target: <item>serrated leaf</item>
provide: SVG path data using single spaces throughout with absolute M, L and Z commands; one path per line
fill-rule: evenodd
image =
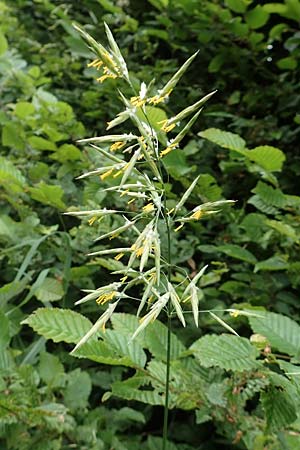
M 60 186 L 56 185 L 48 185 L 42 181 L 34 187 L 29 188 L 28 190 L 30 193 L 32 198 L 37 201 L 43 204 L 52 206 L 59 209 L 65 209 L 66 207 L 65 203 L 62 201 L 62 197 L 64 194 L 64 192 Z
M 194 355 L 204 367 L 212 367 L 216 366 L 228 370 L 239 371 L 250 370 L 259 367 L 260 363 L 256 359 L 258 352 L 256 348 L 252 346 L 246 338 L 223 334 L 224 335 L 206 335 L 195 342 L 190 348 Z
M 246 150 L 245 154 L 250 160 L 256 163 L 266 170 L 271 172 L 276 171 L 281 171 L 284 162 L 286 158 L 283 152 L 277 148 L 270 146 L 259 146 L 251 150 Z
M 253 190 L 251 191 L 256 194 L 267 204 L 277 207 L 281 208 L 286 206 L 287 202 L 287 200 L 285 196 L 281 190 L 277 188 L 273 188 L 273 187 L 263 182 L 259 181 Z
M 106 343 L 111 347 L 121 356 L 128 356 L 134 365 L 138 366 L 143 368 L 145 366 L 147 358 L 145 353 L 143 349 L 139 343 L 134 340 L 129 341 L 128 335 L 112 330 L 107 330 L 103 338 Z
M 200 136 L 224 148 L 237 151 L 245 149 L 246 145 L 245 140 L 238 135 L 230 132 L 223 131 L 219 129 L 213 128 L 209 128 L 197 134 Z
M 92 323 L 85 317 L 78 313 L 68 309 L 48 308 L 39 308 L 26 319 L 21 324 L 27 324 L 39 334 L 48 339 L 51 339 L 55 342 L 77 343 L 92 327 Z M 95 337 L 91 337 L 91 339 L 95 339 Z
M 167 337 L 168 331 L 166 326 L 157 320 L 153 324 L 149 324 L 145 331 L 144 345 L 155 357 L 165 361 L 166 357 L 167 341 Z M 184 346 L 174 333 L 172 333 L 171 340 L 171 359 L 177 359 L 185 350 Z
M 90 377 L 88 373 L 80 370 L 82 369 L 78 368 L 71 372 L 67 374 L 67 385 L 64 394 L 64 400 L 67 407 L 75 410 L 79 408 L 84 408 L 88 406 L 88 399 L 92 389 L 92 385 Z
M 226 245 L 221 245 L 217 247 L 217 251 L 220 251 L 233 258 L 234 258 L 247 262 L 251 264 L 255 264 L 257 261 L 256 257 L 249 251 L 245 249 L 244 248 L 234 244 L 224 244 Z
M 278 209 L 265 202 L 259 195 L 255 195 L 251 197 L 250 197 L 247 203 L 251 204 L 257 208 L 260 211 L 266 214 L 276 214 L 278 213 Z
M 149 388 L 144 390 L 140 389 L 136 385 L 136 380 L 140 381 L 139 382 L 139 387 L 149 383 L 149 380 L 145 377 L 138 380 L 136 376 L 132 379 L 129 379 L 125 381 L 118 381 L 112 384 L 112 394 L 127 400 L 133 400 L 148 404 L 149 405 L 164 405 L 164 397 L 157 392 L 153 390 L 149 390 Z
M 263 318 L 253 317 L 249 317 L 249 322 L 252 329 L 255 333 L 265 336 L 273 347 L 282 352 L 292 355 L 296 355 L 300 349 L 300 326 L 294 321 L 288 317 L 278 314 L 270 312 L 260 312 L 260 315 L 264 316 Z
M 61 282 L 60 282 L 54 278 L 46 277 L 48 278 L 45 278 L 41 285 L 36 289 L 35 294 L 36 298 L 41 301 L 44 302 L 48 302 L 57 301 L 61 299 L 63 297 L 64 293 L 63 287 Z
M 6 158 L 0 156 L 0 184 L 9 192 L 21 192 L 24 188 L 26 181 L 19 169 L 16 168 L 13 163 Z
M 263 408 L 265 412 L 268 426 L 272 430 L 279 430 L 283 427 L 293 422 L 297 419 L 297 415 L 294 403 L 292 403 L 288 394 L 274 387 L 270 387 L 267 392 L 262 391 L 261 396 L 261 400 Z
M 52 354 L 43 351 L 40 355 L 39 372 L 42 380 L 48 385 L 52 386 L 52 387 L 56 386 L 57 387 L 62 386 L 62 380 L 64 372 L 63 366 L 58 357 Z

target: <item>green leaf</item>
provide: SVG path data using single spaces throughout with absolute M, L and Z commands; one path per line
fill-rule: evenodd
M 72 161 L 81 160 L 82 158 L 82 154 L 80 150 L 76 147 L 74 145 L 68 144 L 63 144 L 63 145 L 59 147 L 55 153 L 50 156 L 51 158 L 60 162 L 63 163 L 67 161 Z
M 122 366 L 135 368 L 139 365 L 128 356 L 129 353 L 135 354 L 137 356 L 139 351 L 135 351 L 138 345 L 134 340 L 133 348 L 126 353 L 125 355 L 118 351 L 110 345 L 110 343 L 103 340 L 93 341 L 90 339 L 85 343 L 74 352 L 72 354 L 77 357 L 81 358 L 85 358 L 89 359 L 98 363 L 110 365 L 115 366 Z M 126 340 L 127 344 L 129 342 Z
M 0 289 L 0 307 L 3 309 L 7 302 L 22 292 L 26 289 L 28 283 L 28 279 L 26 278 L 21 279 L 23 280 L 18 281 L 14 280 L 13 282 L 3 285 Z
M 244 154 L 252 161 L 256 163 L 266 170 L 272 172 L 277 171 L 281 171 L 283 163 L 286 158 L 283 152 L 277 148 L 270 146 L 260 146 L 250 150 L 246 151 Z
M 225 4 L 233 11 L 237 13 L 244 13 L 247 9 L 248 5 L 251 4 L 252 0 L 225 0 Z
M 2 134 L 2 144 L 5 146 L 11 147 L 11 148 L 23 151 L 25 147 L 25 134 L 23 129 L 20 125 L 13 123 L 8 123 L 3 127 Z
M 35 292 L 35 295 L 37 299 L 43 302 L 50 302 L 59 300 L 63 297 L 64 293 L 62 283 L 57 280 L 53 278 L 48 277 L 46 278 L 45 278 L 43 282 L 38 288 Z
M 255 359 L 258 355 L 257 348 L 253 347 L 247 339 L 235 336 L 223 334 L 224 335 L 206 335 L 195 342 L 193 344 L 190 348 L 194 355 L 204 367 L 212 367 L 216 366 L 228 370 L 238 371 L 251 370 L 259 367 L 260 363 Z
M 283 257 L 279 256 L 274 256 L 262 261 L 258 262 L 255 266 L 254 269 L 254 273 L 258 272 L 259 271 L 272 271 L 285 270 L 289 268 L 289 264 Z
M 149 405 L 164 405 L 164 397 L 160 394 L 153 390 L 149 390 L 149 386 L 144 390 L 138 388 L 144 385 L 149 384 L 149 378 L 144 376 L 135 376 L 124 381 L 117 381 L 112 384 L 112 394 L 127 400 L 133 400 L 148 404 Z
M 0 56 L 4 54 L 6 51 L 8 47 L 8 44 L 6 38 L 2 32 L 0 30 Z
M 21 324 L 27 324 L 39 334 L 48 339 L 51 339 L 56 342 L 78 343 L 83 336 L 89 331 L 93 324 L 86 318 L 80 314 L 68 309 L 48 308 L 39 308 L 26 319 Z M 97 337 L 91 337 L 91 339 L 95 339 Z
M 144 368 L 147 359 L 146 355 L 141 346 L 138 342 L 134 340 L 129 342 L 128 335 L 122 333 L 114 330 L 107 330 L 103 337 L 104 341 L 116 352 L 121 356 L 125 356 L 129 357 L 133 364 L 131 364 L 139 367 Z
M 86 408 L 88 405 L 88 400 L 92 389 L 92 385 L 90 377 L 88 373 L 80 370 L 82 369 L 78 368 L 71 372 L 67 374 L 67 385 L 64 394 L 64 401 L 67 407 L 71 409 L 75 410 L 79 408 Z
M 231 257 L 247 262 L 251 264 L 255 264 L 257 261 L 256 257 L 250 252 L 247 250 L 237 245 L 233 244 L 224 244 L 226 245 L 221 245 L 217 247 L 217 251 L 220 251 Z
M 21 119 L 25 119 L 29 116 L 30 116 L 35 112 L 35 108 L 33 104 L 29 102 L 18 102 L 15 107 L 14 113 L 17 117 Z
M 247 23 L 252 29 L 256 29 L 260 28 L 265 25 L 268 21 L 270 15 L 262 6 L 258 5 L 256 7 L 246 13 L 245 18 L 245 19 Z
M 261 400 L 263 408 L 265 412 L 268 426 L 272 430 L 277 431 L 286 426 L 294 422 L 297 418 L 297 413 L 294 405 L 291 401 L 287 393 L 273 386 L 272 385 L 265 393 L 264 390 L 261 394 Z
M 39 372 L 42 380 L 48 385 L 53 387 L 57 387 L 62 386 L 64 379 L 63 381 L 64 370 L 63 366 L 58 357 L 52 354 L 43 351 L 40 355 Z
M 298 64 L 297 59 L 291 56 L 283 58 L 282 58 L 277 61 L 276 63 L 277 67 L 283 70 L 294 70 L 297 68 Z
M 269 205 L 270 205 L 281 208 L 285 207 L 287 203 L 287 199 L 283 193 L 280 189 L 276 189 L 269 185 L 263 182 L 259 181 L 255 188 L 251 191 L 259 196 L 262 201 Z
M 266 337 L 270 343 L 272 347 L 274 347 L 281 352 L 291 355 L 296 355 L 300 349 L 300 327 L 296 322 L 289 318 L 280 314 L 268 312 L 260 312 L 259 314 L 263 316 L 262 318 L 254 317 L 249 317 L 249 322 L 254 333 L 260 334 Z
M 211 73 L 215 73 L 219 71 L 223 65 L 226 60 L 226 56 L 222 53 L 223 54 L 218 54 L 214 57 L 212 59 L 209 64 L 208 69 L 209 72 Z
M 0 183 L 7 191 L 12 192 L 18 193 L 16 192 L 22 192 L 24 188 L 26 181 L 21 172 L 15 167 L 13 163 L 4 157 L 0 157 Z
M 166 360 L 167 340 L 168 332 L 166 326 L 157 320 L 153 324 L 149 324 L 145 331 L 144 346 L 151 352 L 153 356 L 164 361 Z M 179 358 L 181 354 L 186 350 L 184 346 L 174 333 L 172 333 L 171 340 L 171 359 L 175 359 Z
M 53 151 L 57 150 L 57 149 L 56 145 L 52 142 L 41 137 L 37 136 L 33 136 L 29 138 L 28 141 L 32 148 L 39 150 L 46 150 Z
M 62 197 L 64 194 L 64 192 L 60 186 L 55 185 L 48 185 L 42 181 L 35 187 L 29 188 L 28 190 L 30 193 L 32 198 L 37 201 L 43 204 L 52 206 L 59 209 L 65 209 L 66 207 L 65 203 L 62 201 Z
M 2 353 L 7 346 L 10 340 L 9 325 L 9 321 L 7 317 L 5 315 L 0 308 L 0 325 L 1 323 L 0 332 L 0 350 Z M 1 304 L 0 302 L 0 306 L 1 308 Z
M 204 138 L 224 148 L 237 151 L 245 149 L 246 144 L 245 140 L 238 135 L 230 132 L 223 131 L 219 129 L 214 128 L 210 128 L 198 133 L 199 136 Z
M 148 327 L 132 342 L 138 341 L 142 347 L 147 349 L 157 358 L 165 362 L 167 343 L 167 327 L 158 320 L 153 323 L 148 325 Z M 121 332 L 126 335 L 129 340 L 139 325 L 138 319 L 135 315 L 120 313 L 114 313 L 111 320 L 114 330 Z M 171 340 L 171 359 L 177 359 L 186 350 L 184 346 L 174 333 L 172 333 Z

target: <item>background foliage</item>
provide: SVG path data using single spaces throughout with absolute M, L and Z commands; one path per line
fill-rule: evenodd
M 201 313 L 199 330 L 192 325 L 192 318 L 187 317 L 188 327 L 183 331 L 175 326 L 172 352 L 171 433 L 170 449 L 298 449 L 300 444 L 299 397 L 299 249 L 300 206 L 299 186 L 300 163 L 298 145 L 300 127 L 299 104 L 299 41 L 300 1 L 288 0 L 271 3 L 246 0 L 209 1 L 195 0 L 130 0 L 126 1 L 88 0 L 79 3 L 42 0 L 6 0 L 0 2 L 0 87 L 1 91 L 0 220 L 0 322 L 0 447 L 11 449 L 111 449 L 159 448 L 162 419 L 162 395 L 165 365 L 165 326 L 157 321 L 130 350 L 126 344 L 137 323 L 129 303 L 115 316 L 112 329 L 100 337 L 101 347 L 91 340 L 73 358 L 68 353 L 80 338 L 99 315 L 99 306 L 91 303 L 74 308 L 82 289 L 91 289 L 110 280 L 110 271 L 119 269 L 121 263 L 109 258 L 87 258 L 88 251 L 106 248 L 110 242 L 94 243 L 94 239 L 117 225 L 110 217 L 92 226 L 61 214 L 67 210 L 104 207 L 120 201 L 102 187 L 97 178 L 75 180 L 81 173 L 97 165 L 101 156 L 91 149 L 77 147 L 76 139 L 104 133 L 107 121 L 120 111 L 121 103 L 115 94 L 117 83 L 111 79 L 101 86 L 94 81 L 93 71 L 85 66 L 92 56 L 72 27 L 73 20 L 86 26 L 87 31 L 102 43 L 104 39 L 103 19 L 110 25 L 128 62 L 133 78 L 150 82 L 153 77 L 161 84 L 198 48 L 201 52 L 166 108 L 169 115 L 218 88 L 180 151 L 176 150 L 165 158 L 178 192 L 170 192 L 170 203 L 201 173 L 199 181 L 189 205 L 231 197 L 239 201 L 232 210 L 186 228 L 173 238 L 173 261 L 191 272 L 208 263 L 210 270 L 201 280 L 201 310 L 211 310 L 241 335 L 242 339 L 225 333 L 221 323 L 209 314 Z M 230 316 L 222 311 L 233 307 L 259 314 L 250 318 Z M 180 273 L 173 275 L 180 282 Z

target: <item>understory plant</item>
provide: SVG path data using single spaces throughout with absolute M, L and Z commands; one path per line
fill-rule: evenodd
M 201 113 L 203 104 L 212 96 L 213 92 L 169 118 L 164 109 L 179 81 L 198 54 L 192 55 L 164 86 L 156 89 L 153 82 L 147 85 L 138 81 L 130 73 L 109 28 L 105 26 L 110 48 L 105 48 L 80 28 L 76 27 L 96 56 L 88 66 L 95 72 L 98 81 L 112 83 L 124 109 L 107 124 L 108 135 L 80 140 L 81 144 L 89 144 L 101 157 L 102 165 L 78 177 L 98 177 L 111 204 L 104 207 L 68 212 L 71 216 L 86 219 L 91 226 L 115 224 L 95 239 L 95 247 L 90 254 L 95 261 L 108 257 L 107 268 L 113 269 L 108 283 L 87 291 L 77 304 L 88 306 L 90 301 L 97 303 L 102 313 L 93 325 L 86 317 L 74 311 L 60 308 L 41 308 L 24 321 L 46 338 L 76 345 L 72 352 L 74 356 L 113 366 L 122 366 L 134 371 L 134 375 L 114 380 L 101 400 L 106 401 L 111 395 L 127 400 L 139 401 L 147 404 L 164 406 L 164 417 L 162 449 L 175 448 L 167 442 L 169 408 L 195 410 L 197 426 L 214 420 L 219 432 L 241 449 L 279 449 L 282 442 L 298 441 L 297 409 L 299 405 L 299 386 L 297 381 L 299 357 L 298 352 L 300 335 L 299 326 L 291 320 L 278 314 L 257 310 L 246 303 L 244 310 L 229 308 L 203 310 L 199 306 L 203 293 L 200 284 L 209 283 L 206 264 L 191 270 L 177 265 L 173 248 L 187 228 L 212 215 L 234 202 L 224 199 L 202 203 L 195 192 L 200 177 L 195 178 L 183 193 L 178 192 L 178 184 L 172 178 L 169 161 L 180 153 L 185 137 Z M 235 135 L 211 128 L 199 134 L 213 143 L 235 152 L 234 157 L 244 157 L 253 173 L 259 173 L 268 181 L 275 183 L 272 171 L 282 167 L 283 157 L 279 151 L 266 147 L 247 150 L 243 140 Z M 185 328 L 191 315 L 197 327 L 200 313 L 205 313 L 232 334 L 202 336 L 187 348 L 173 332 L 179 321 Z M 254 335 L 250 339 L 238 337 L 231 324 L 236 316 L 243 327 L 247 315 Z M 225 243 L 222 247 L 224 254 L 248 262 L 250 257 L 247 249 Z M 126 313 L 128 305 L 137 304 L 137 317 Z M 147 442 L 150 449 L 161 442 L 151 437 Z M 293 423 L 294 427 L 284 434 L 276 431 Z M 224 310 L 232 314 L 228 323 L 222 319 Z M 122 126 L 122 131 L 111 135 L 109 130 Z M 125 134 L 123 124 L 131 120 L 131 126 Z M 130 450 L 141 447 L 138 441 L 136 448 L 132 442 Z M 206 246 L 206 251 L 216 250 L 212 246 Z M 123 448 L 121 444 L 112 444 L 118 449 Z
M 168 427 L 169 393 L 171 349 L 171 321 L 174 316 L 186 327 L 185 311 L 191 309 L 196 327 L 198 324 L 200 291 L 197 285 L 208 266 L 204 266 L 191 276 L 182 268 L 173 267 L 171 253 L 171 234 L 179 232 L 185 226 L 206 216 L 216 214 L 223 205 L 232 204 L 232 200 L 222 200 L 199 204 L 190 211 L 185 207 L 200 177 L 195 178 L 186 191 L 180 195 L 179 199 L 172 202 L 168 200 L 168 192 L 173 190 L 172 180 L 163 159 L 176 149 L 180 149 L 181 143 L 201 113 L 203 105 L 216 91 L 210 93 L 169 118 L 160 107 L 167 102 L 180 79 L 196 57 L 198 52 L 192 55 L 171 78 L 166 84 L 158 89 L 151 83 L 147 86 L 144 82 L 140 82 L 137 90 L 131 78 L 125 61 L 109 28 L 105 23 L 105 28 L 109 44 L 108 50 L 79 27 L 75 26 L 96 56 L 87 66 L 93 68 L 97 74 L 97 81 L 101 83 L 108 79 L 120 79 L 128 85 L 131 96 L 126 95 L 120 86 L 116 92 L 122 101 L 124 109 L 106 125 L 108 131 L 128 120 L 131 122 L 129 132 L 120 134 L 111 134 L 79 140 L 83 144 L 91 144 L 103 157 L 103 165 L 78 178 L 99 175 L 101 183 L 110 178 L 112 186 L 105 189 L 127 200 L 118 207 L 113 203 L 110 209 L 104 208 L 66 213 L 75 216 L 88 218 L 90 225 L 108 215 L 119 215 L 120 226 L 98 237 L 96 241 L 110 240 L 117 243 L 109 248 L 93 251 L 90 256 L 114 255 L 115 261 L 124 261 L 122 269 L 112 272 L 120 278 L 95 290 L 91 290 L 76 304 L 81 304 L 93 300 L 99 305 L 105 305 L 105 311 L 88 331 L 79 341 L 73 351 L 74 354 L 100 329 L 105 330 L 105 326 L 116 310 L 126 300 L 138 302 L 137 313 L 139 324 L 130 338 L 128 345 L 150 324 L 163 312 L 167 318 L 166 372 L 165 377 L 163 443 L 163 450 L 166 448 Z M 175 269 L 182 274 L 180 282 L 173 281 Z M 119 244 L 125 231 L 129 235 L 124 246 Z M 233 332 L 233 330 L 216 316 L 211 314 Z

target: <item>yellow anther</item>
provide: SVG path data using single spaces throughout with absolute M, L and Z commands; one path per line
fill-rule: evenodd
M 110 169 L 101 175 L 100 176 L 101 180 L 103 180 L 108 177 L 112 174 L 114 169 L 112 168 Z
M 184 224 L 183 223 L 181 224 L 176 228 L 175 229 L 174 231 L 177 232 L 182 228 L 183 228 Z
M 120 281 L 123 283 L 127 280 L 128 276 L 125 276 L 121 278 Z
M 149 203 L 142 208 L 144 212 L 148 213 L 154 211 L 154 206 L 152 202 Z
M 96 299 L 96 303 L 100 305 L 100 304 L 104 304 L 109 301 L 113 299 L 117 294 L 117 292 L 115 291 L 111 291 L 113 292 L 105 293 L 101 295 Z
M 191 218 L 197 220 L 199 220 L 203 215 L 203 211 L 199 210 L 197 211 L 196 211 L 192 214 Z
M 118 261 L 124 256 L 124 253 L 120 253 L 118 254 L 113 258 Z
M 110 146 L 110 150 L 112 151 L 116 151 L 116 150 L 120 149 L 126 145 L 126 141 L 120 141 L 116 142 Z
M 89 225 L 92 226 L 95 221 L 97 220 L 97 216 L 94 216 L 88 220 Z

